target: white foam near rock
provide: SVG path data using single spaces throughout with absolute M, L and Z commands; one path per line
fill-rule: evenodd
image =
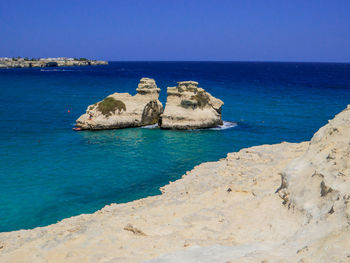
M 110 262 L 243 262 L 300 262 L 350 262 L 350 207 L 349 203 L 350 183 L 350 106 L 317 132 L 310 142 L 264 145 L 243 149 L 238 152 L 230 153 L 221 161 L 204 163 L 187 172 L 182 178 L 161 188 L 162 195 L 150 197 L 124 204 L 111 204 L 92 214 L 76 216 L 46 227 L 4 233 L 0 233 L 0 262 Z
M 158 124 L 154 124 L 150 125 L 143 126 L 140 128 L 149 129 L 154 129 L 159 128 Z
M 222 125 L 216 126 L 218 127 L 208 128 L 211 130 L 224 130 L 236 127 L 238 124 L 235 122 L 223 121 Z

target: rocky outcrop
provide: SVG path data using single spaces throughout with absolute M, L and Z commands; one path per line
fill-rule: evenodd
M 350 149 L 350 106 L 342 112 L 316 133 L 310 142 L 294 143 L 284 143 L 251 147 L 229 154 L 221 161 L 204 163 L 187 172 L 182 178 L 161 188 L 162 195 L 150 197 L 124 204 L 111 204 L 92 214 L 86 214 L 70 218 L 49 226 L 0 234 L 0 262 L 102 262 L 141 262 L 147 260 L 154 263 L 191 262 L 270 262 L 305 262 L 350 262 L 350 204 L 349 200 L 350 186 L 349 161 Z
M 92 130 L 115 129 L 133 127 L 138 127 L 148 125 L 157 124 L 161 113 L 164 111 L 161 103 L 158 99 L 160 90 L 153 79 L 146 78 L 142 78 L 136 90 L 138 93 L 134 96 L 127 93 L 114 93 L 103 100 L 88 107 L 85 114 L 78 118 L 76 122 L 76 127 L 86 130 Z
M 18 58 L 0 58 L 0 68 L 25 68 L 30 67 L 28 68 L 37 67 L 57 67 L 74 66 L 107 65 L 108 63 L 107 61 L 95 60 L 91 60 L 83 58 L 78 59 L 70 58 L 44 58 L 38 59 Z
M 167 92 L 168 96 L 164 112 L 162 115 L 161 120 L 160 127 L 166 129 L 194 129 L 215 127 L 222 124 L 221 109 L 223 102 L 220 100 L 214 97 L 203 89 L 198 87 L 198 82 L 192 81 L 185 81 L 179 82 L 177 87 L 168 87 Z
M 310 220 L 321 220 L 325 219 L 332 214 L 338 214 L 350 219 L 350 205 L 347 204 L 350 200 L 350 107 L 339 114 L 332 120 L 315 134 L 310 142 L 308 149 L 302 156 L 290 163 L 282 173 L 282 183 L 279 192 L 280 196 L 284 199 L 286 205 L 300 210 L 306 213 Z

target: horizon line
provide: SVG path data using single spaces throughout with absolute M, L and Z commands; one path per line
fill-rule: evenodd
M 224 62 L 230 63 L 234 62 L 239 63 L 315 63 L 336 64 L 350 64 L 350 61 L 303 61 L 283 60 L 210 60 L 212 59 L 204 60 L 160 60 L 154 59 L 156 60 L 150 59 L 151 60 L 143 59 L 115 59 L 117 60 L 111 59 L 93 58 L 89 58 L 85 57 L 89 60 L 99 60 L 111 62 L 219 62 L 226 63 Z M 58 56 L 56 57 L 36 57 L 36 59 L 55 58 L 77 58 L 75 57 L 70 57 Z M 11 56 L 9 57 L 4 56 L 0 56 L 0 58 L 19 58 Z M 21 58 L 25 58 L 27 57 L 23 57 L 19 56 Z
M 226 62 L 231 63 L 229 62 L 246 63 L 315 63 L 336 64 L 350 64 L 350 61 L 346 62 L 336 61 L 277 61 L 271 60 L 273 61 L 265 60 L 267 61 L 259 60 L 256 61 L 252 60 L 202 60 L 112 60 L 106 59 L 106 61 L 111 62 L 221 62 L 225 63 Z M 102 59 L 97 59 L 100 60 L 104 60 Z

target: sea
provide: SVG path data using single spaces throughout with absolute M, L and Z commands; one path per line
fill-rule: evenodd
M 105 66 L 52 68 L 0 69 L 0 232 L 34 228 L 51 224 L 66 218 L 84 213 L 92 213 L 111 203 L 121 203 L 160 194 L 159 187 L 176 180 L 201 162 L 215 161 L 226 157 L 227 153 L 255 145 L 279 143 L 283 141 L 298 142 L 309 140 L 317 130 L 350 104 L 350 64 L 338 63 L 222 62 L 111 62 Z M 76 119 L 85 112 L 87 107 L 115 92 L 127 92 L 134 95 L 141 77 L 154 78 L 161 91 L 160 100 L 165 105 L 167 87 L 176 86 L 178 81 L 192 80 L 199 82 L 199 86 L 225 102 L 222 110 L 223 126 L 212 129 L 183 131 L 162 130 L 154 126 L 116 130 L 76 132 L 72 130 Z

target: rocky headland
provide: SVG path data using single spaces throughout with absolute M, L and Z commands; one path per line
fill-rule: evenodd
M 158 99 L 160 90 L 153 79 L 147 78 L 142 78 L 136 90 L 137 94 L 133 96 L 128 93 L 114 93 L 103 100 L 87 107 L 86 113 L 79 117 L 76 121 L 76 127 L 85 130 L 92 130 L 115 129 L 134 127 L 139 127 L 149 125 L 158 124 L 160 116 L 163 111 L 163 107 L 161 103 Z
M 38 59 L 18 58 L 0 58 L 0 68 L 20 68 L 43 67 L 55 67 L 78 66 L 84 66 L 107 65 L 108 63 L 107 61 L 95 60 L 91 60 L 84 58 L 77 59 L 73 58 L 42 58 Z
M 179 82 L 177 87 L 168 87 L 167 92 L 167 99 L 164 111 L 161 118 L 160 127 L 164 129 L 194 129 L 215 127 L 222 124 L 221 112 L 221 108 L 224 103 L 220 100 L 214 97 L 203 89 L 198 87 L 198 82 L 192 81 L 185 81 Z
M 66 219 L 49 226 L 0 234 L 0 262 L 101 262 L 105 263 L 128 262 L 263 262 L 350 262 L 350 105 L 315 134 L 311 141 L 299 143 L 283 143 L 272 145 L 264 145 L 243 149 L 238 152 L 229 153 L 227 157 L 216 162 L 203 163 L 187 173 L 180 179 L 161 188 L 163 194 L 123 204 L 111 204 L 92 214 L 86 214 Z

